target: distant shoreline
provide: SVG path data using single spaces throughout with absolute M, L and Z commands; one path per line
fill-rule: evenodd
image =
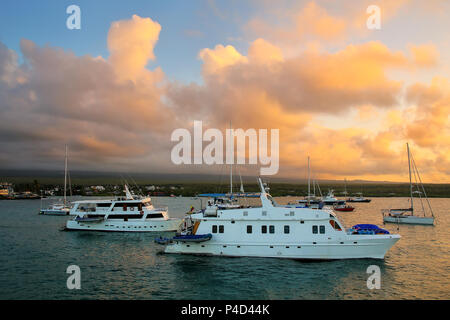
M 210 183 L 167 183 L 163 184 L 151 183 L 146 184 L 130 184 L 130 188 L 137 194 L 153 196 L 174 196 L 193 197 L 203 193 L 227 193 L 231 190 L 227 183 L 218 184 Z M 325 196 L 331 188 L 337 198 L 344 198 L 353 197 L 360 193 L 366 198 L 381 197 L 409 197 L 410 192 L 409 188 L 409 184 L 404 183 L 392 184 L 347 184 L 347 195 L 343 194 L 344 190 L 344 184 L 324 184 L 320 185 L 321 194 Z M 82 184 L 72 183 L 71 187 L 73 196 L 106 196 L 111 197 L 123 195 L 123 185 L 119 184 L 106 184 L 98 182 L 95 184 Z M 13 187 L 15 192 L 25 192 L 29 191 L 38 195 L 44 195 L 48 197 L 63 195 L 63 183 L 51 184 L 42 183 L 38 180 L 25 183 L 14 183 Z M 269 183 L 270 192 L 273 197 L 288 196 L 303 197 L 307 195 L 307 184 L 299 184 Z M 450 198 L 450 184 L 425 184 L 424 186 L 427 196 L 431 198 Z M 244 191 L 251 193 L 260 191 L 256 184 L 244 184 Z M 239 191 L 240 185 L 235 185 L 233 189 L 235 192 Z M 315 194 L 320 195 L 319 191 L 316 189 Z M 99 186 L 105 190 L 98 190 Z M 314 193 L 311 187 L 311 193 Z

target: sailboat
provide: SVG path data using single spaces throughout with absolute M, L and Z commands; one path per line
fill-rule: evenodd
M 293 203 L 289 203 L 288 205 L 296 205 L 294 206 L 300 205 L 300 207 L 305 207 L 313 209 L 321 209 L 324 205 L 324 204 L 321 199 L 322 199 L 322 194 L 319 186 L 316 180 L 314 178 L 312 181 L 313 191 L 311 194 L 311 173 L 310 158 L 308 155 L 308 162 L 307 160 L 308 166 L 307 165 L 308 171 L 308 187 L 307 196 L 303 199 L 297 200 L 297 201 Z M 316 185 L 320 195 L 321 196 L 316 196 Z
M 352 212 L 355 208 L 351 206 L 346 204 L 347 203 L 342 203 L 344 204 L 335 204 L 333 207 L 333 208 L 335 211 L 348 212 Z M 348 195 L 347 188 L 347 182 L 345 178 L 344 182 L 344 186 L 345 188 L 344 192 L 341 193 L 345 195 L 343 196 L 347 196 Z
M 410 208 L 400 209 L 382 209 L 383 219 L 384 222 L 403 224 L 409 224 L 434 225 L 434 214 L 424 188 L 416 165 L 409 148 L 409 144 L 407 142 L 408 163 L 409 171 L 410 193 Z M 415 215 L 415 210 L 413 200 L 413 194 L 418 194 L 423 212 L 423 216 Z M 422 194 L 425 196 L 426 202 L 430 212 L 431 216 L 427 217 L 425 214 L 425 208 L 424 203 L 422 198 Z M 416 186 L 419 189 L 419 183 L 422 190 L 413 191 L 412 175 L 414 175 Z
M 215 204 L 220 208 L 229 209 L 236 208 L 240 208 L 243 206 L 239 202 L 238 198 L 258 198 L 260 197 L 259 193 L 246 193 L 244 190 L 241 172 L 239 168 L 240 187 L 239 192 L 233 192 L 233 162 L 230 165 L 230 186 L 229 193 L 204 193 L 196 195 L 199 197 L 206 197 L 211 198 L 207 201 L 209 205 Z M 231 134 L 231 130 L 232 126 L 230 121 L 230 139 L 232 139 Z
M 52 204 L 47 208 L 43 209 L 40 210 L 39 214 L 48 215 L 69 215 L 71 207 L 70 202 L 67 201 L 67 189 L 68 167 L 68 149 L 66 144 L 65 146 L 65 165 L 64 186 L 64 196 L 63 203 L 60 202 Z

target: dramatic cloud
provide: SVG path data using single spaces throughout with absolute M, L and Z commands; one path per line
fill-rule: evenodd
M 203 49 L 200 54 L 203 62 L 204 85 L 192 84 L 187 86 L 175 83 L 170 86 L 167 95 L 179 110 L 178 116 L 193 120 L 199 117 L 212 127 L 227 128 L 231 119 L 234 127 L 253 128 L 280 128 L 280 143 L 281 173 L 287 176 L 304 169 L 306 155 L 310 154 L 321 177 L 326 178 L 344 176 L 351 178 L 364 176 L 373 179 L 406 179 L 400 175 L 404 168 L 404 144 L 410 138 L 408 126 L 420 131 L 420 123 L 412 117 L 394 123 L 393 116 L 404 98 L 404 86 L 402 82 L 389 79 L 387 74 L 394 69 L 409 72 L 435 64 L 436 50 L 431 46 L 409 46 L 404 52 L 391 50 L 381 42 L 370 42 L 358 45 L 349 45 L 335 53 L 307 50 L 292 58 L 285 58 L 281 49 L 262 38 L 251 43 L 247 57 L 231 46 L 218 45 L 213 49 Z M 381 127 L 364 129 L 356 128 L 334 129 L 315 124 L 316 116 L 334 114 L 338 122 L 353 110 L 359 110 L 354 122 L 364 118 L 385 117 Z M 407 102 L 411 102 L 415 94 L 419 94 L 422 99 L 434 93 L 417 86 L 407 89 Z M 440 123 L 433 124 L 439 130 L 449 123 L 440 111 Z M 413 109 L 413 114 L 418 118 L 423 109 Z M 418 159 L 423 158 L 423 150 L 418 150 Z
M 262 39 L 258 39 L 250 45 L 248 57 L 241 54 L 234 47 L 218 45 L 213 49 L 204 49 L 199 53 L 204 62 L 203 69 L 205 85 L 178 86 L 168 95 L 193 108 L 185 107 L 189 112 L 205 108 L 215 108 L 214 115 L 222 109 L 226 112 L 233 111 L 237 116 L 244 109 L 252 108 L 259 115 L 256 111 L 260 106 L 251 104 L 247 96 L 257 93 L 274 103 L 285 112 L 341 113 L 352 107 L 367 103 L 381 107 L 391 107 L 396 105 L 402 86 L 401 82 L 388 79 L 386 75 L 387 70 L 398 68 L 405 69 L 415 66 L 415 62 L 401 52 L 391 52 L 383 43 L 371 42 L 360 45 L 350 45 L 335 53 L 312 51 L 306 51 L 293 58 L 285 59 L 279 48 Z M 183 98 L 179 98 L 181 90 Z
M 173 111 L 161 102 L 164 91 L 162 71 L 158 68 L 153 72 L 145 68 L 148 62 L 154 58 L 153 48 L 158 38 L 160 26 L 148 18 L 141 18 L 135 15 L 131 20 L 117 22 L 112 24 L 108 37 L 108 45 L 111 51 L 109 59 L 87 56 L 77 57 L 72 53 L 59 48 L 39 47 L 29 40 L 21 40 L 21 49 L 25 64 L 19 66 L 17 55 L 2 44 L 0 46 L 0 90 L 1 104 L 0 113 L 2 121 L 0 143 L 3 150 L 10 150 L 12 157 L 27 161 L 20 155 L 26 155 L 26 159 L 40 159 L 44 162 L 54 163 L 55 154 L 60 156 L 64 143 L 69 143 L 75 161 L 97 165 L 100 161 L 105 163 L 117 161 L 121 162 L 120 158 L 147 156 L 151 152 L 161 148 L 163 144 L 157 142 L 150 144 L 145 141 L 159 140 L 161 135 L 168 135 L 173 118 Z
M 248 44 L 248 48 L 222 44 L 198 49 L 198 57 L 202 63 L 202 81 L 186 84 L 167 78 L 157 62 L 154 50 L 160 35 L 161 25 L 151 19 L 133 15 L 131 19 L 113 22 L 107 36 L 109 57 L 76 56 L 73 52 L 49 46 L 40 47 L 30 40 L 22 40 L 20 54 L 0 44 L 0 148 L 7 151 L 0 154 L 0 160 L 5 167 L 25 167 L 52 168 L 62 157 L 64 143 L 70 144 L 72 165 L 85 169 L 173 172 L 214 172 L 218 168 L 206 167 L 177 167 L 170 162 L 171 132 L 176 128 L 191 128 L 193 120 L 202 120 L 206 128 L 227 129 L 231 123 L 234 128 L 280 129 L 280 176 L 304 178 L 307 154 L 311 156 L 314 171 L 318 178 L 357 178 L 381 180 L 405 180 L 404 169 L 405 142 L 410 141 L 417 162 L 424 166 L 424 176 L 436 182 L 450 180 L 450 119 L 450 86 L 447 78 L 435 77 L 430 82 L 413 79 L 410 75 L 432 70 L 441 64 L 441 53 L 435 43 L 415 43 L 408 41 L 394 48 L 378 40 L 348 42 L 349 35 L 359 28 L 363 14 L 351 11 L 350 16 L 335 13 L 314 2 L 306 2 L 290 14 L 285 24 L 274 25 L 256 17 L 248 23 L 256 35 Z M 406 1 L 396 5 L 386 4 L 386 15 L 391 19 Z M 336 45 L 332 50 L 323 43 Z M 23 57 L 23 64 L 19 64 L 19 54 Z M 287 12 L 276 12 L 284 18 Z

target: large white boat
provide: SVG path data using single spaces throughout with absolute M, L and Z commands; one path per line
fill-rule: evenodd
M 68 149 L 66 144 L 65 149 L 65 163 L 64 186 L 64 195 L 63 202 L 57 202 L 52 204 L 47 208 L 42 208 L 42 197 L 41 200 L 41 208 L 39 212 L 39 214 L 48 215 L 59 215 L 57 216 L 66 215 L 70 215 L 71 203 L 67 201 L 67 191 L 68 169 Z M 71 186 L 70 179 L 70 175 L 69 178 L 69 187 Z
M 393 209 L 382 209 L 383 222 L 402 224 L 434 225 L 434 214 L 430 203 L 428 199 L 420 177 L 420 175 L 416 165 L 409 148 L 409 144 L 407 142 L 408 163 L 409 171 L 410 193 L 410 207 L 402 209 L 395 208 Z M 414 215 L 415 210 L 414 205 L 413 194 L 418 194 L 422 210 L 422 215 Z M 413 191 L 412 171 L 416 180 L 415 183 L 417 190 Z M 431 215 L 426 217 L 426 206 Z M 426 200 L 426 205 L 424 204 L 424 200 Z
M 220 209 L 215 205 L 211 205 L 200 211 L 188 216 L 184 219 L 191 222 L 193 227 L 171 239 L 160 239 L 159 243 L 166 244 L 165 253 L 172 253 L 227 256 L 270 257 L 279 258 L 326 260 L 336 259 L 369 258 L 383 259 L 387 251 L 400 239 L 400 235 L 392 234 L 374 225 L 357 225 L 346 231 L 332 210 L 323 209 L 298 208 L 291 206 L 278 205 L 266 191 L 261 179 L 259 178 L 261 207 L 251 207 L 235 209 Z
M 153 206 L 151 198 L 147 197 L 139 198 L 131 194 L 126 184 L 125 189 L 126 197 L 109 200 L 88 200 L 76 201 L 71 211 L 71 215 L 76 215 L 72 220 L 67 221 L 65 229 L 72 230 L 114 231 L 121 232 L 148 232 L 177 231 L 182 223 L 182 219 L 169 218 L 167 207 L 161 207 L 157 208 Z

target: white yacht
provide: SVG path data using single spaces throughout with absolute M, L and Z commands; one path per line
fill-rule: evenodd
M 360 192 L 355 194 L 358 196 L 354 197 L 351 197 L 346 200 L 348 202 L 354 202 L 363 203 L 367 203 L 371 202 L 371 199 L 370 199 L 363 197 L 362 193 Z
M 178 230 L 183 220 L 179 219 L 170 218 L 166 207 L 155 208 L 152 203 L 150 197 L 138 198 L 130 193 L 128 186 L 125 185 L 125 189 L 126 197 L 112 200 L 90 200 L 76 201 L 70 213 L 76 217 L 66 222 L 66 229 L 71 230 L 117 231 L 124 232 L 131 232 L 174 231 Z
M 325 260 L 359 258 L 374 258 L 383 259 L 387 251 L 400 239 L 400 235 L 392 234 L 374 225 L 356 225 L 346 231 L 332 210 L 324 209 L 297 208 L 290 206 L 278 205 L 266 191 L 261 179 L 259 178 L 261 207 L 251 207 L 235 209 L 220 209 L 215 205 L 208 206 L 204 209 L 186 217 L 185 220 L 192 222 L 192 227 L 170 239 L 158 239 L 157 243 L 166 244 L 165 253 L 172 253 L 227 256 L 269 257 L 280 258 Z
M 328 193 L 325 197 L 322 198 L 322 202 L 326 205 L 331 205 L 329 206 L 338 205 L 345 205 L 345 200 L 341 200 L 337 199 L 334 195 L 334 190 L 330 189 Z

